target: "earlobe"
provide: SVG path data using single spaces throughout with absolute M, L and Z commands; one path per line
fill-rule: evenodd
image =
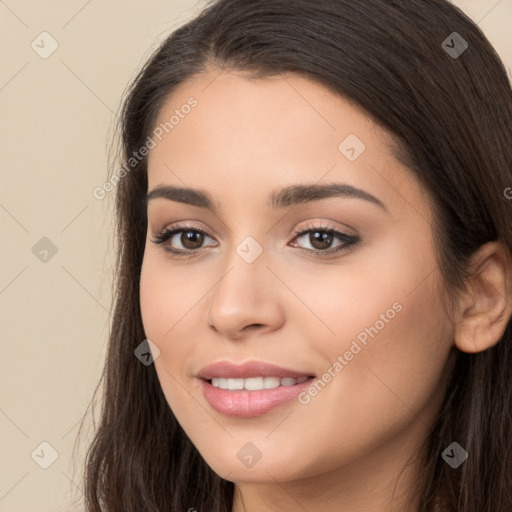
M 454 342 L 459 350 L 469 353 L 475 353 L 483 351 L 495 345 L 502 337 L 512 314 L 512 257 L 506 246 L 501 242 L 489 242 L 480 247 L 473 257 L 470 263 L 472 274 L 468 279 L 467 290 L 460 298 L 458 316 L 455 323 L 455 329 Z

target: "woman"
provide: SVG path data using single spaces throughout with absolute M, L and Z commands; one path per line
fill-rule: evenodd
M 458 9 L 445 0 L 252 0 L 218 0 L 168 38 L 147 62 L 129 89 L 122 111 L 123 168 L 115 176 L 119 243 L 115 305 L 104 377 L 104 404 L 101 421 L 87 457 L 85 492 L 88 511 L 378 511 L 512 511 L 511 418 L 512 213 L 507 192 L 512 184 L 512 93 L 504 66 L 480 30 Z

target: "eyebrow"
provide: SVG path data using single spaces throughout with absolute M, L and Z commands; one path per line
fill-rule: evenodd
M 358 198 L 372 203 L 389 213 L 383 202 L 368 192 L 348 184 L 340 183 L 331 183 L 327 184 L 300 184 L 289 186 L 273 192 L 268 196 L 267 205 L 273 209 L 279 209 L 333 197 Z M 146 195 L 146 205 L 150 200 L 161 198 L 207 209 L 217 214 L 219 209 L 209 193 L 204 190 L 166 185 L 159 185 Z

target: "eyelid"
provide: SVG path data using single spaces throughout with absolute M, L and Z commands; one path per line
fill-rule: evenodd
M 330 231 L 331 230 L 340 231 L 347 236 L 358 237 L 356 230 L 345 224 L 334 223 L 334 221 L 330 221 L 318 218 L 312 220 L 304 221 L 297 226 L 292 232 L 292 236 L 295 237 L 305 231 L 313 229 Z M 161 229 L 154 225 L 150 225 L 152 231 L 160 234 L 166 231 L 173 231 L 177 229 L 190 230 L 195 230 L 203 233 L 211 238 L 213 238 L 209 233 L 209 231 L 213 231 L 208 227 L 197 227 L 192 223 L 196 221 L 187 221 L 177 221 L 173 223 L 164 225 Z M 322 225 L 323 221 L 327 223 L 327 225 Z
M 332 221 L 328 221 L 323 219 L 314 219 L 316 220 L 307 221 L 303 222 L 297 226 L 293 233 L 294 236 L 300 235 L 304 231 L 316 230 L 321 231 L 336 231 L 340 232 L 349 237 L 358 238 L 357 232 L 352 228 L 346 225 L 335 225 Z M 326 226 L 322 225 L 323 221 L 327 223 Z

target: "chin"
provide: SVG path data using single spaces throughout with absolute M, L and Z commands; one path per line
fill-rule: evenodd
M 243 453 L 239 455 L 240 449 L 233 450 L 231 457 L 227 455 L 228 450 L 223 451 L 222 455 L 213 453 L 203 458 L 209 466 L 217 475 L 226 480 L 234 482 L 255 483 L 270 483 L 292 481 L 307 477 L 312 475 L 306 474 L 306 468 L 296 466 L 298 456 L 288 457 L 283 452 L 281 460 L 277 460 L 272 454 L 275 450 L 269 452 L 266 457 L 263 453 L 260 459 L 255 462 L 251 462 Z M 304 465 L 304 460 L 300 462 Z

